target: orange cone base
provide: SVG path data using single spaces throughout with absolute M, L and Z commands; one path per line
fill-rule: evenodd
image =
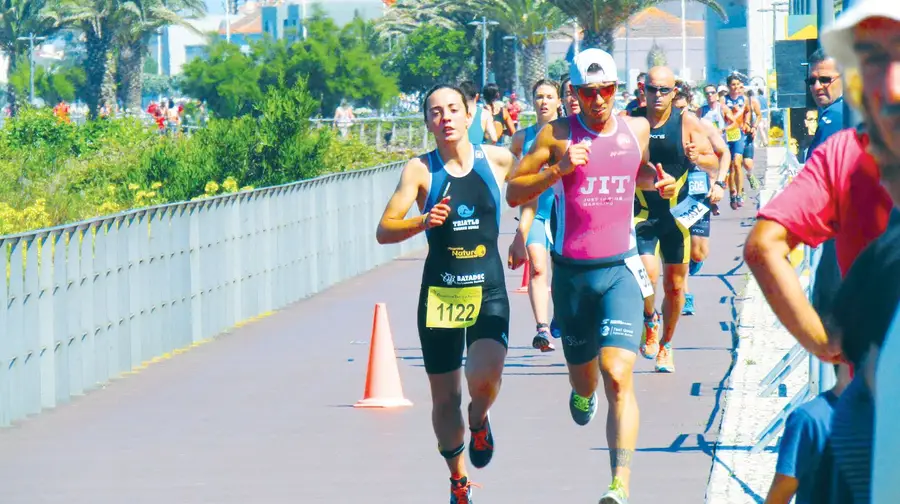
M 388 408 L 407 407 L 414 406 L 412 402 L 403 398 L 372 398 L 370 399 L 361 399 L 353 406 L 356 408 Z

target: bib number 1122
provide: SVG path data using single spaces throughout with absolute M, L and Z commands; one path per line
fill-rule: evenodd
M 453 288 L 429 287 L 426 311 L 426 327 L 450 329 L 465 328 L 474 325 L 480 312 L 482 297 L 482 289 L 479 285 L 475 287 Z

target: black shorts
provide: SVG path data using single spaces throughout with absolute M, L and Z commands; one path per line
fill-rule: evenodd
M 690 228 L 690 235 L 695 236 L 708 238 L 710 236 L 711 218 L 712 214 L 710 198 L 707 198 L 702 202 L 711 209 L 698 221 Z
M 493 339 L 508 349 L 510 310 L 508 295 L 505 287 L 484 287 L 480 312 L 474 325 L 463 329 L 426 328 L 428 286 L 423 284 L 420 293 L 417 322 L 425 369 L 428 374 L 441 374 L 451 372 L 461 368 L 464 350 L 477 341 L 483 339 Z
M 554 262 L 551 293 L 554 307 L 554 318 L 560 328 L 565 358 L 568 363 L 576 365 L 584 364 L 597 357 L 601 348 L 614 347 L 637 353 L 642 335 L 643 325 L 643 298 L 640 285 L 628 266 L 621 263 L 604 266 L 587 266 L 566 264 Z M 639 267 L 646 273 L 642 264 L 638 263 Z
M 690 260 L 690 230 L 685 228 L 668 212 L 642 212 L 641 216 L 635 218 L 635 228 L 638 251 L 640 255 L 656 255 L 658 250 L 664 264 L 687 264 Z

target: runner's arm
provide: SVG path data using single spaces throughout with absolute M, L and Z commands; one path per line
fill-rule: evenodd
M 520 213 L 518 231 L 521 235 L 524 238 L 528 236 L 536 214 L 537 204 L 538 200 L 536 199 L 528 202 L 520 206 Z
M 509 205 L 515 207 L 536 199 L 560 178 L 559 163 L 551 165 L 545 169 L 541 170 L 544 165 L 549 165 L 552 154 L 552 147 L 556 141 L 555 132 L 558 124 L 554 122 L 551 126 L 542 128 L 538 134 L 530 151 L 524 156 L 516 169 L 509 175 L 506 198 Z
M 695 164 L 705 171 L 714 170 L 719 167 L 719 158 L 713 148 L 706 132 L 702 125 L 700 120 L 691 115 L 684 116 L 684 122 L 689 131 L 688 139 L 696 148 L 698 153 L 698 157 Z
M 483 131 L 484 131 L 486 135 L 486 139 L 490 140 L 491 143 L 494 144 L 498 141 L 498 136 L 496 130 L 493 123 L 492 116 L 490 112 L 486 107 L 482 107 L 482 111 L 481 118 Z
M 516 129 L 515 124 L 507 108 L 505 106 L 503 109 L 503 118 L 508 131 L 512 134 L 516 134 Z
M 524 145 L 524 139 L 525 135 L 524 130 L 519 130 L 513 136 L 509 150 L 515 156 L 520 159 L 526 153 L 522 152 Z
M 379 244 L 399 243 L 412 237 L 426 229 L 427 213 L 422 215 L 410 218 L 404 218 L 412 206 L 416 201 L 421 183 L 424 165 L 418 157 L 406 164 L 401 174 L 400 180 L 383 213 L 376 232 L 376 239 Z
M 705 119 L 701 119 L 701 125 L 704 129 L 707 135 L 709 141 L 714 151 L 718 158 L 718 173 L 713 172 L 714 182 L 718 181 L 725 182 L 730 168 L 731 160 L 731 155 L 727 144 L 724 140 L 719 129 L 710 121 Z
M 803 347 L 821 357 L 836 354 L 830 349 L 827 334 L 819 315 L 810 303 L 802 286 L 799 278 L 788 258 L 791 251 L 801 243 L 799 238 L 778 222 L 761 218 L 757 222 L 749 234 L 744 249 L 744 258 L 767 301 L 779 320 Z

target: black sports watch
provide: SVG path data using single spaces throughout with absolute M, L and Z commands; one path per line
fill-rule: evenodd
M 714 183 L 723 189 L 724 189 L 727 187 L 725 183 L 726 182 L 718 181 L 717 181 Z

